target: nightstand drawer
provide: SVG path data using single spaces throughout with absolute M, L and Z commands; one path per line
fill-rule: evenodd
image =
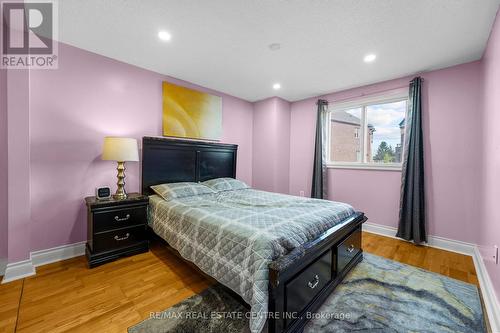
M 108 232 L 104 232 L 96 234 L 94 236 L 92 247 L 92 252 L 100 252 L 113 250 L 119 248 L 131 246 L 135 245 L 140 242 L 147 240 L 146 228 L 143 224 L 142 226 L 121 229 Z
M 98 232 L 108 231 L 121 228 L 143 224 L 147 221 L 147 210 L 146 206 L 140 206 L 135 208 L 119 209 L 110 211 L 98 212 L 94 212 L 94 233 L 100 233 Z

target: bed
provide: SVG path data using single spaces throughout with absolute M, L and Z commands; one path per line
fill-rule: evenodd
M 142 193 L 150 196 L 150 226 L 154 233 L 162 238 L 180 254 L 183 259 L 191 262 L 241 297 L 251 307 L 250 328 L 252 332 L 260 332 L 267 320 L 268 332 L 294 332 L 302 330 L 310 314 L 316 310 L 350 270 L 362 259 L 361 238 L 361 225 L 366 219 L 363 213 L 355 212 L 352 207 L 346 204 L 279 194 L 245 188 L 198 195 L 185 198 L 167 201 L 154 194 L 150 186 L 167 183 L 190 182 L 200 182 L 224 177 L 235 178 L 237 150 L 236 145 L 144 137 L 143 142 Z

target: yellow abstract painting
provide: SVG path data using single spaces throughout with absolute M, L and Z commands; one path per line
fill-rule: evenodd
M 163 82 L 163 135 L 167 136 L 187 138 L 215 140 L 220 140 L 222 132 L 222 99 L 221 97 L 180 86 L 167 82 Z

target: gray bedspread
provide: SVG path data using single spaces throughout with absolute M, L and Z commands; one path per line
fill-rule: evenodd
M 251 306 L 250 328 L 251 332 L 261 332 L 267 318 L 268 302 L 268 266 L 271 261 L 288 253 L 295 248 L 315 238 L 323 232 L 339 223 L 354 213 L 353 208 L 348 204 L 323 200 L 304 198 L 249 189 L 243 189 L 195 196 L 167 201 L 156 195 L 150 197 L 150 207 L 149 222 L 154 231 L 174 248 L 186 259 L 197 265 L 200 269 L 237 293 Z

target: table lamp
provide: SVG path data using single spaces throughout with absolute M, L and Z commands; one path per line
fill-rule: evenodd
M 130 161 L 139 161 L 137 140 L 132 138 L 112 137 L 105 137 L 103 147 L 102 160 L 106 160 L 117 161 L 118 164 L 117 169 L 118 173 L 117 174 L 118 181 L 117 182 L 117 191 L 113 197 L 118 200 L 122 200 L 127 198 L 127 194 L 125 190 L 125 162 Z

